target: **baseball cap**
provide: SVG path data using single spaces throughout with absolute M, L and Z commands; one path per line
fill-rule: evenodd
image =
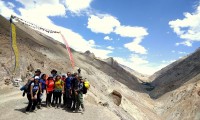
M 39 80 L 41 78 L 39 76 L 35 76 L 34 78 L 35 80 Z

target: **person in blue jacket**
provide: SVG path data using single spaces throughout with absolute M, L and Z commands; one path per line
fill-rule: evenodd
M 67 72 L 67 77 L 65 81 L 65 88 L 66 102 L 66 107 L 69 109 L 71 109 L 72 103 L 72 85 L 71 87 L 72 82 L 71 84 L 73 78 L 70 72 Z
M 46 77 L 47 79 L 46 74 L 42 74 L 40 79 L 39 82 L 41 85 L 41 92 L 40 93 L 42 94 L 38 94 L 38 98 L 37 96 L 38 100 L 38 106 L 37 106 L 40 110 L 41 106 L 41 105 L 43 94 L 46 89 Z

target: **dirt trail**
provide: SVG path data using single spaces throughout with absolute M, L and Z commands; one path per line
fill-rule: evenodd
M 12 92 L 8 94 L 4 95 L 0 95 L 0 112 L 1 112 L 0 116 L 0 120 L 34 120 L 32 119 L 39 120 L 47 120 L 45 119 L 52 120 L 58 119 L 61 120 L 106 120 L 119 120 L 119 119 L 115 114 L 110 111 L 105 107 L 95 105 L 91 104 L 86 101 L 85 100 L 86 112 L 85 110 L 84 114 L 78 113 L 74 113 L 66 110 L 62 108 L 59 109 L 42 107 L 42 109 L 38 109 L 35 113 L 33 112 L 28 113 L 28 114 L 24 112 L 28 102 L 29 101 L 25 98 L 27 97 L 22 97 L 21 94 L 23 92 L 17 91 L 16 92 Z

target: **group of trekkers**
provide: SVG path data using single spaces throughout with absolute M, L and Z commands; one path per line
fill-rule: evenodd
M 63 107 L 74 112 L 84 112 L 85 108 L 83 102 L 83 94 L 86 94 L 89 87 L 89 82 L 82 78 L 80 74 L 80 70 L 79 68 L 78 73 L 71 74 L 70 72 L 67 72 L 67 75 L 63 74 L 64 75 L 57 74 L 57 71 L 54 69 L 52 70 L 50 75 L 47 76 L 47 74 L 42 74 L 41 70 L 38 68 L 35 72 L 34 76 L 29 79 L 25 86 L 24 86 L 20 89 L 23 90 L 23 95 L 24 97 L 26 93 L 27 94 L 27 98 L 29 102 L 27 107 L 26 108 L 26 112 L 33 112 L 37 109 L 41 109 L 41 107 L 42 99 L 46 91 L 46 105 L 44 105 L 48 108 L 51 107 L 60 108 L 61 106 L 61 99 L 63 99 L 63 103 L 62 107 Z M 64 96 L 63 97 L 63 98 L 60 97 Z M 79 108 L 81 107 L 82 109 Z

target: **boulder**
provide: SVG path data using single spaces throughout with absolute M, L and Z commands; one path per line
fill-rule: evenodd
M 113 91 L 110 95 L 110 96 L 115 104 L 118 106 L 121 104 L 122 97 L 121 93 L 117 92 L 119 91 L 114 90 Z

